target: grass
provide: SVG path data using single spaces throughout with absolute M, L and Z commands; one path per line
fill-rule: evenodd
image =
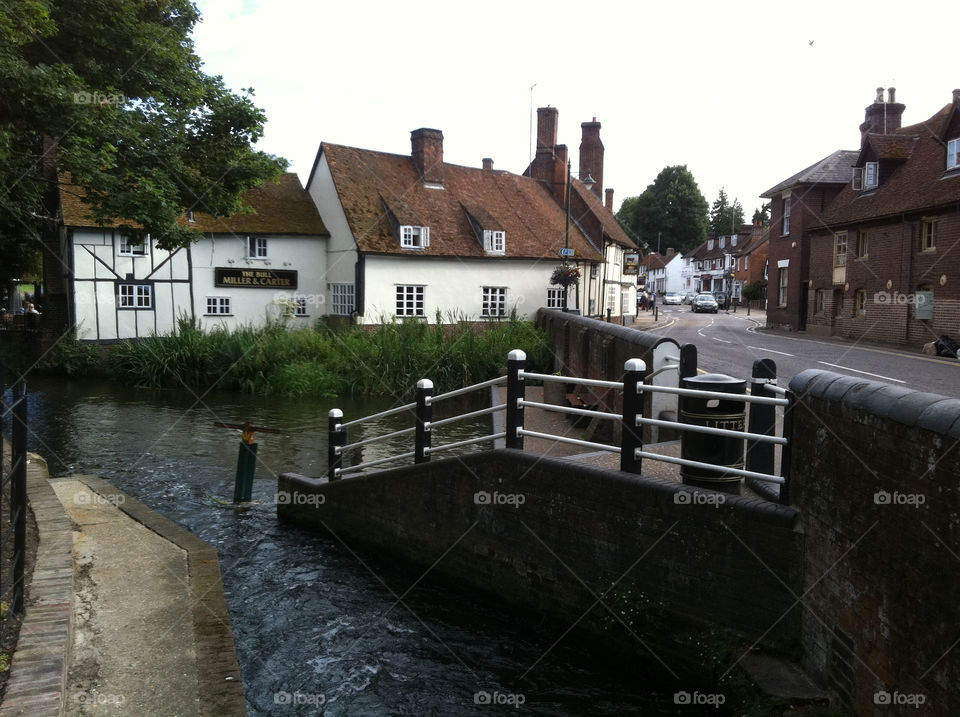
M 411 395 L 419 378 L 431 378 L 438 393 L 498 376 L 505 369 L 508 351 L 517 347 L 527 352 L 529 370 L 542 371 L 551 367 L 550 341 L 531 322 L 512 319 L 478 326 L 458 321 L 429 325 L 421 321 L 389 321 L 374 327 L 319 328 L 289 331 L 282 323 L 233 330 L 215 329 L 204 331 L 188 321 L 181 321 L 176 335 L 121 342 L 113 347 L 109 358 L 111 374 L 127 384 L 146 387 L 209 386 L 262 395 L 321 397 L 339 395 Z

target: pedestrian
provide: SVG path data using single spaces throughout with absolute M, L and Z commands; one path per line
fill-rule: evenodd
M 642 291 L 640 295 L 639 300 L 640 311 L 646 311 L 647 307 L 647 296 L 646 291 Z
M 650 302 L 650 310 L 654 310 L 657 300 L 657 293 L 655 290 L 652 294 Z

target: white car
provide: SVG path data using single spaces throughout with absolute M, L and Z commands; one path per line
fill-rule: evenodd
M 662 303 L 665 305 L 681 305 L 683 300 L 683 296 L 677 292 L 668 292 L 663 295 Z

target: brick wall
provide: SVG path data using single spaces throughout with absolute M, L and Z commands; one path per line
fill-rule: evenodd
M 960 632 L 960 602 L 956 601 L 960 535 L 960 400 L 810 369 L 794 377 L 789 386 L 801 399 L 794 413 L 791 495 L 805 536 L 805 566 L 802 635 L 805 668 L 848 700 L 855 714 L 960 715 Z M 904 703 L 879 713 L 875 700 L 883 693 L 902 697 L 923 695 L 922 710 Z
M 664 643 L 650 646 L 678 673 L 683 669 L 679 663 L 703 649 L 703 641 L 678 646 L 670 639 L 682 623 L 705 635 L 709 626 L 734 629 L 754 640 L 788 649 L 796 646 L 799 616 L 791 594 L 799 589 L 801 535 L 794 530 L 796 515 L 791 508 L 730 495 L 721 505 L 678 501 L 677 495 L 690 489 L 680 484 L 504 449 L 327 483 L 290 474 L 280 476 L 278 490 L 293 497 L 278 506 L 279 518 L 312 527 L 324 527 L 343 539 L 362 542 L 493 593 L 559 621 L 557 636 L 576 622 L 581 630 L 628 649 L 637 648 L 636 639 L 619 624 L 612 625 L 609 611 L 595 600 L 613 587 L 603 602 L 630 611 L 653 606 L 669 615 Z M 699 495 L 720 496 L 710 490 Z

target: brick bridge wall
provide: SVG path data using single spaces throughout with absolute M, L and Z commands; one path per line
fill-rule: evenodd
M 798 644 L 799 611 L 792 609 L 801 578 L 801 540 L 793 508 L 709 491 L 697 493 L 680 484 L 509 450 L 498 450 L 329 482 L 288 474 L 279 477 L 279 518 L 331 531 L 343 540 L 361 542 L 404 558 L 559 620 L 557 637 L 573 624 L 606 642 L 650 653 L 595 600 L 607 591 L 602 604 L 634 615 L 631 628 L 650 642 L 654 653 L 679 674 L 687 657 L 704 650 L 710 628 L 732 628 L 766 644 L 795 650 Z M 678 645 L 677 625 L 692 625 L 695 638 Z
M 794 412 L 794 455 L 791 493 L 806 540 L 802 627 L 804 663 L 809 672 L 846 698 L 857 715 L 874 713 L 960 715 L 960 579 L 960 400 L 812 369 L 795 376 L 790 385 L 800 400 Z M 890 708 L 876 706 L 886 698 L 890 694 Z

